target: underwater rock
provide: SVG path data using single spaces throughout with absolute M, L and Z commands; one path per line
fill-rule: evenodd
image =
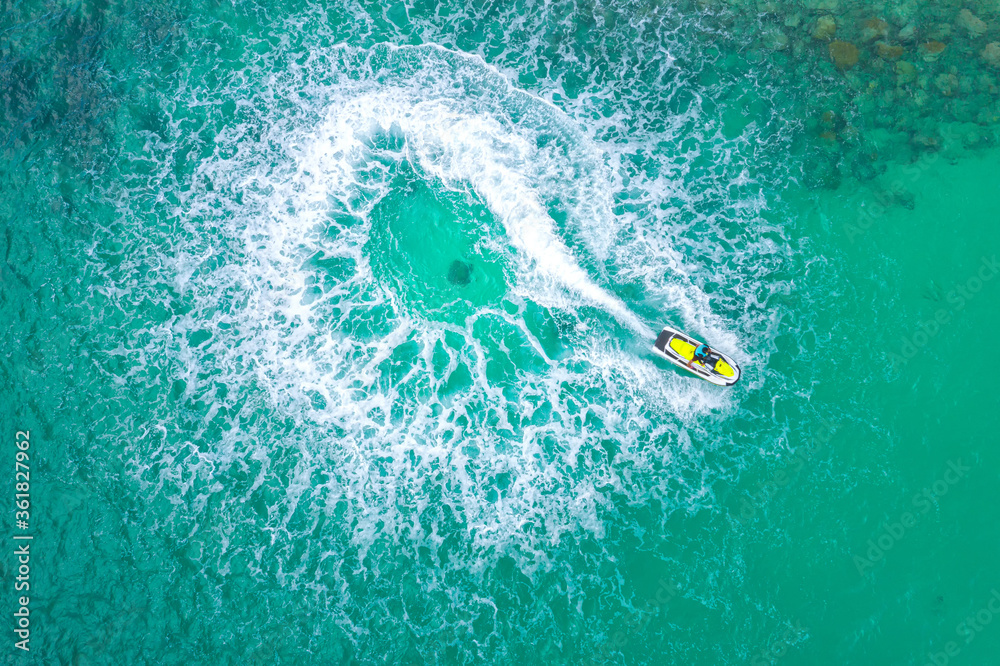
M 1000 68 L 1000 42 L 990 42 L 980 53 L 981 59 L 987 64 L 995 68 Z
M 933 62 L 937 60 L 946 48 L 945 44 L 939 41 L 930 41 L 920 45 L 920 49 L 919 49 L 923 59 L 926 62 Z
M 934 84 L 942 94 L 947 97 L 953 96 L 959 87 L 959 79 L 954 73 L 943 73 L 934 78 Z
M 949 24 L 936 24 L 930 28 L 927 34 L 930 41 L 938 41 L 943 42 L 948 40 L 952 34 L 952 26 Z
M 1000 87 L 996 78 L 986 71 L 980 73 L 975 82 L 975 90 L 984 94 L 994 97 L 1000 95 Z M 1000 51 L 1000 42 L 997 46 L 998 53 Z
M 913 23 L 909 23 L 899 30 L 898 36 L 899 40 L 904 42 L 915 41 L 917 34 L 917 26 Z
M 962 9 L 956 21 L 957 25 L 967 31 L 973 37 L 977 37 L 981 36 L 987 32 L 987 24 L 976 16 L 968 9 Z
M 842 180 L 842 176 L 837 165 L 840 158 L 839 150 L 824 150 L 821 154 L 814 155 L 814 159 L 807 160 L 803 167 L 803 182 L 810 188 L 823 188 L 833 190 L 839 189 Z
M 905 61 L 905 60 L 901 60 L 896 63 L 896 84 L 903 86 L 908 85 L 917 80 L 917 68 L 911 63 Z
M 885 9 L 888 13 L 889 18 L 897 25 L 903 25 L 910 24 L 919 15 L 920 5 L 923 0 L 897 0 L 889 4 Z
M 887 60 L 897 60 L 903 55 L 904 51 L 903 47 L 898 45 L 891 45 L 884 42 L 878 42 L 876 45 L 876 52 L 880 58 Z
M 959 122 L 966 123 L 974 123 L 976 118 L 975 112 L 975 108 L 970 104 L 968 100 L 961 100 L 957 99 L 949 105 L 950 113 L 953 119 Z
M 950 136 L 956 136 L 960 139 L 962 146 L 966 149 L 973 149 L 987 146 L 990 142 L 982 129 L 971 122 L 953 124 L 949 129 Z
M 995 104 L 993 105 L 979 110 L 979 112 L 976 118 L 976 122 L 982 125 L 987 125 L 1000 121 L 1000 106 Z
M 789 46 L 789 37 L 777 29 L 766 31 L 762 38 L 763 43 L 766 48 L 777 51 L 783 50 Z
M 942 147 L 939 138 L 928 131 L 921 131 L 913 134 L 911 138 L 911 143 L 921 149 L 933 152 L 938 150 Z
M 905 189 L 895 194 L 895 201 L 903 207 L 909 210 L 913 210 L 915 206 L 915 195 Z
M 829 48 L 830 55 L 838 69 L 845 71 L 851 69 L 857 64 L 859 56 L 859 52 L 856 46 L 849 42 L 837 40 L 830 43 Z
M 854 177 L 861 182 L 865 182 L 870 181 L 876 177 L 878 173 L 874 164 L 875 158 L 873 155 L 862 152 L 855 155 L 851 165 L 851 172 Z
M 801 15 L 797 12 L 789 15 L 785 18 L 783 23 L 785 27 L 794 28 L 798 27 L 801 23 Z
M 887 22 L 879 18 L 865 20 L 862 25 L 861 36 L 861 40 L 865 42 L 869 42 L 887 35 L 889 26 Z
M 825 15 L 816 20 L 816 24 L 812 33 L 812 37 L 817 40 L 828 41 L 835 35 L 837 27 L 836 19 L 831 15 Z
M 822 184 L 826 189 L 833 190 L 839 189 L 842 179 L 841 173 L 837 167 L 834 166 L 822 176 Z
M 471 281 L 472 264 L 459 260 L 455 260 L 450 264 L 447 277 L 448 281 L 453 284 L 460 286 L 467 286 Z

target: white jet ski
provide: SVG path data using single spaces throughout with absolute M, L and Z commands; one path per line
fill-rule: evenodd
M 695 350 L 704 343 L 670 327 L 664 327 L 655 342 L 652 351 L 659 356 L 674 364 L 711 383 L 721 386 L 731 386 L 739 380 L 741 372 L 737 364 L 728 356 L 714 349 L 709 348 L 707 357 L 704 361 L 695 359 Z

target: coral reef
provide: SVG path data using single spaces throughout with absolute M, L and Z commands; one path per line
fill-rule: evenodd
M 849 0 L 772 0 L 752 2 L 758 24 L 757 40 L 765 47 L 767 26 L 780 25 L 788 42 L 781 55 L 773 54 L 774 69 L 779 77 L 820 77 L 816 98 L 807 101 L 812 151 L 803 168 L 806 183 L 826 187 L 840 186 L 846 176 L 879 187 L 878 178 L 891 160 L 909 165 L 930 153 L 940 153 L 950 160 L 959 159 L 963 153 L 995 145 L 1000 111 L 1000 85 L 1000 0 L 946 0 L 932 3 L 910 0 L 856 2 Z M 830 94 L 830 81 L 840 80 L 841 94 Z

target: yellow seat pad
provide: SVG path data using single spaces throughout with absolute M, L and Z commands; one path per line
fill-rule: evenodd
M 730 377 L 734 376 L 734 371 L 732 367 L 720 358 L 717 361 L 714 369 L 716 373 L 720 374 L 726 377 Z
M 675 337 L 670 340 L 669 345 L 671 348 L 684 358 L 690 361 L 694 356 L 695 346 L 679 338 Z

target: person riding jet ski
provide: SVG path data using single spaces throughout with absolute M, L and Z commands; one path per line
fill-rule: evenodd
M 701 344 L 695 349 L 692 360 L 687 364 L 690 369 L 695 362 L 699 362 L 703 365 L 708 366 L 710 349 L 706 344 Z

